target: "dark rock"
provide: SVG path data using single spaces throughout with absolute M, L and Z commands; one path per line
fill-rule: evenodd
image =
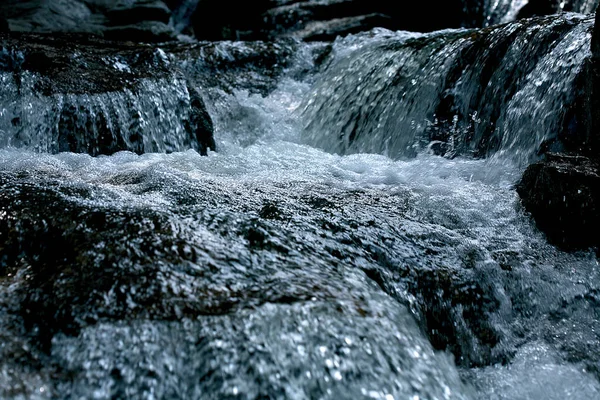
M 519 18 L 528 18 L 534 16 L 540 16 L 554 14 L 560 11 L 562 11 L 560 5 L 557 1 L 553 0 L 531 0 L 521 9 L 518 15 Z
M 260 32 L 260 27 L 262 23 L 262 14 L 267 11 L 270 5 L 270 0 L 260 0 L 251 2 L 243 0 L 231 0 L 227 1 L 215 0 L 204 0 L 199 2 L 191 22 L 196 37 L 201 40 L 249 40 L 261 38 L 265 36 Z
M 516 188 L 521 198 L 524 207 L 532 216 L 541 230 L 546 233 L 548 240 L 557 245 L 567 249 L 586 249 L 591 247 L 600 248 L 600 235 L 597 228 L 600 221 L 600 184 L 599 163 L 586 157 L 561 154 L 549 154 L 546 160 L 534 164 L 528 167 Z
M 132 4 L 120 4 L 115 7 L 110 9 L 106 12 L 106 16 L 109 25 L 130 25 L 139 23 L 145 21 L 156 21 L 166 23 L 168 23 L 171 16 L 171 12 L 167 5 L 161 1 L 153 0 L 148 0 L 144 1 L 137 1 Z
M 483 284 L 467 274 L 459 274 L 455 271 L 440 269 L 426 270 L 428 269 L 406 271 L 409 291 L 415 295 L 424 327 L 434 348 L 452 353 L 456 358 L 457 364 L 470 368 L 507 362 L 508 354 L 494 351 L 496 346 L 501 342 L 502 334 L 490 321 L 492 315 L 497 312 L 500 305 L 498 299 L 494 297 L 492 292 Z
M 592 33 L 591 48 L 592 53 L 592 57 L 596 60 L 600 60 L 600 13 L 597 12 L 595 16 L 594 29 Z
M 216 146 L 213 134 L 214 128 L 211 118 L 207 110 L 200 92 L 191 85 L 187 85 L 190 92 L 190 102 L 191 110 L 189 131 L 195 134 L 197 143 L 200 143 L 200 153 L 206 156 L 208 148 L 215 152 Z
M 237 39 L 247 40 L 266 39 L 293 36 L 308 40 L 331 40 L 338 36 L 369 30 L 375 27 L 380 27 L 395 30 L 407 30 L 425 32 L 446 28 L 457 28 L 463 26 L 471 26 L 473 17 L 461 0 L 439 1 L 433 5 L 428 3 L 416 3 L 406 4 L 401 7 L 382 0 L 370 1 L 366 0 L 290 1 L 270 1 L 264 0 L 250 4 L 239 1 L 207 1 L 199 1 L 192 22 L 196 37 L 202 40 Z M 415 18 L 416 15 L 425 15 L 432 6 L 445 18 Z M 229 10 L 233 9 L 237 10 L 234 16 Z
M 159 42 L 164 42 L 176 39 L 175 33 L 172 28 L 163 22 L 155 21 L 143 21 L 129 25 L 122 25 L 108 28 L 103 32 L 105 39 L 116 41 L 128 41 L 148 43 Z
M 354 17 L 338 18 L 327 21 L 316 21 L 308 23 L 304 28 L 293 33 L 293 36 L 306 41 L 333 41 L 337 37 L 369 30 L 378 27 L 389 25 L 392 17 L 381 14 L 371 14 L 367 15 Z
M 531 0 L 519 11 L 518 18 L 526 18 L 534 16 L 538 16 L 554 14 L 560 12 L 564 12 L 591 13 L 595 11 L 598 5 L 598 0 L 569 0 L 565 1 L 559 0 Z
M 13 82 L 6 89 L 21 98 L 35 98 L 38 103 L 34 115 L 28 115 L 18 108 L 11 108 L 11 121 L 20 121 L 7 126 L 5 134 L 10 135 L 13 145 L 29 147 L 43 151 L 56 152 L 66 151 L 87 153 L 92 155 L 109 154 L 126 149 L 137 153 L 175 151 L 194 149 L 206 155 L 207 148 L 215 149 L 212 122 L 196 86 L 198 80 L 187 80 L 177 63 L 171 63 L 164 51 L 147 45 L 133 44 L 119 44 L 81 35 L 30 35 L 14 34 L 0 37 L 1 44 L 6 50 L 0 58 L 0 68 L 13 76 Z M 149 122 L 150 128 L 142 129 Z
M 28 0 L 24 1 L 16 0 L 8 0 L 0 3 L 0 14 L 8 21 L 11 31 L 36 32 L 55 32 L 59 31 L 66 32 L 71 31 L 98 33 L 101 29 L 104 19 L 103 15 L 96 13 L 89 7 L 87 3 L 79 0 L 52 1 L 34 0 Z
M 0 18 L 0 33 L 3 33 L 10 32 L 10 28 L 7 20 L 3 18 Z
M 23 1 L 10 0 L 0 3 L 0 13 L 6 20 L 11 31 L 28 32 L 85 32 L 101 36 L 105 34 L 112 39 L 123 41 L 136 41 L 155 42 L 175 39 L 175 30 L 167 25 L 171 16 L 171 11 L 164 2 L 156 0 L 141 0 L 112 2 L 103 0 L 91 0 L 87 1 L 79 0 L 51 1 L 31 0 Z

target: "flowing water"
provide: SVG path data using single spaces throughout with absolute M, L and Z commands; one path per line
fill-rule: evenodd
M 127 151 L 99 157 L 70 153 L 49 154 L 51 139 L 14 143 L 14 110 L 2 103 L 0 166 L 0 232 L 5 243 L 0 260 L 0 398 L 17 398 L 398 399 L 600 399 L 599 272 L 595 252 L 564 253 L 550 245 L 521 208 L 514 186 L 543 143 L 555 137 L 567 118 L 563 110 L 588 51 L 592 20 L 574 16 L 502 26 L 480 39 L 474 31 L 459 30 L 423 35 L 378 31 L 337 40 L 323 65 L 312 65 L 310 56 L 323 45 L 298 45 L 296 59 L 265 97 L 244 83 L 235 88 L 202 87 L 215 126 L 217 151 L 202 157 L 195 150 L 137 155 Z M 147 113 L 148 135 L 163 143 L 180 143 L 176 114 Z M 169 88 L 132 93 L 127 108 L 153 108 L 136 100 L 138 95 L 169 110 L 170 95 L 187 97 L 185 86 L 175 79 Z M 47 104 L 31 104 L 29 117 L 50 126 L 34 125 L 40 131 L 53 132 Z M 224 44 L 219 54 L 225 58 L 244 49 L 242 44 Z M 0 99 L 15 99 L 15 88 L 4 84 Z M 53 106 L 67 100 L 59 96 L 43 98 Z M 109 104 L 83 96 L 83 104 Z M 119 96 L 108 106 L 120 110 Z M 489 48 L 500 46 L 502 57 Z

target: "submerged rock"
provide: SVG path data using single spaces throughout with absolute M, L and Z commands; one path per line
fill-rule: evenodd
M 30 374 L 0 388 L 1 396 L 28 395 L 29 384 L 43 386 L 48 397 L 88 396 L 145 398 L 150 393 L 167 397 L 289 398 L 291 393 L 306 398 L 349 398 L 364 391 L 403 398 L 469 399 L 469 395 L 446 356 L 434 352 L 405 305 L 386 294 L 362 270 L 375 262 L 359 256 L 365 252 L 358 244 L 376 239 L 362 235 L 373 229 L 385 233 L 368 222 L 392 205 L 400 206 L 392 213 L 393 218 L 401 217 L 408 207 L 405 193 L 385 194 L 374 191 L 345 192 L 322 185 L 296 182 L 285 185 L 214 184 L 211 179 L 198 181 L 166 169 L 162 175 L 156 169 L 100 174 L 101 184 L 70 183 L 36 169 L 0 173 L 0 216 L 19 214 L 18 219 L 0 217 L 0 275 L 12 288 L 10 300 L 0 298 L 0 313 L 8 307 L 16 320 L 0 318 L 15 338 L 15 346 L 26 342 L 21 361 L 11 356 L 0 359 L 0 371 L 28 368 Z M 364 208 L 364 214 L 347 217 L 344 208 Z M 0 351 L 14 353 L 14 346 Z

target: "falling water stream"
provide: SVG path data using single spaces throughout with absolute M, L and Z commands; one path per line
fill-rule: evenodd
M 0 255 L 0 398 L 14 399 L 79 398 L 332 399 L 600 399 L 600 323 L 597 316 L 600 299 L 600 270 L 593 250 L 566 254 L 549 244 L 523 210 L 514 187 L 528 163 L 536 159 L 541 144 L 553 140 L 566 117 L 563 109 L 588 50 L 592 20 L 572 16 L 502 26 L 483 39 L 467 29 L 420 35 L 380 30 L 336 40 L 326 61 L 313 74 L 298 73 L 317 44 L 299 46 L 297 59 L 266 97 L 247 89 L 202 88 L 216 129 L 216 150 L 203 157 L 194 150 L 137 155 L 128 151 L 100 157 L 64 152 L 51 155 L 52 139 L 29 132 L 16 144 L 11 130 L 17 103 L 3 102 L 0 117 L 0 227 L 20 253 Z M 40 122 L 31 129 L 52 131 L 54 111 L 70 100 L 96 109 L 128 107 L 170 109 L 176 112 L 144 114 L 142 128 L 156 150 L 179 150 L 182 139 L 178 109 L 170 96 L 187 96 L 185 87 L 175 80 L 172 88 L 157 89 L 148 81 L 144 105 L 129 97 L 35 98 L 26 117 Z M 14 100 L 16 89 L 5 82 L 0 98 Z M 502 57 L 492 54 L 494 44 L 504 41 Z M 492 44 L 476 50 L 478 39 Z

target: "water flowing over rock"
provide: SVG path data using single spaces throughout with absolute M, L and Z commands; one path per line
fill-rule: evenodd
M 362 41 L 351 54 L 331 59 L 332 64 L 316 84 L 304 107 L 306 125 L 305 142 L 342 154 L 361 152 L 384 153 L 394 158 L 411 157 L 430 144 L 436 153 L 452 157 L 461 154 L 481 157 L 500 152 L 508 152 L 527 161 L 547 147 L 558 146 L 570 136 L 578 90 L 578 78 L 590 53 L 590 36 L 593 20 L 570 15 L 567 19 L 553 17 L 529 20 L 479 31 L 463 30 L 417 36 L 402 33 L 378 36 Z M 522 62 L 523 53 L 528 55 L 527 63 Z
M 246 398 L 268 397 L 287 398 L 294 392 L 303 397 L 339 398 L 366 391 L 399 398 L 412 397 L 451 399 L 469 398 L 446 357 L 434 354 L 429 343 L 422 337 L 407 308 L 383 292 L 362 270 L 376 267 L 352 248 L 362 235 L 345 226 L 350 221 L 360 230 L 386 232 L 375 227 L 372 217 L 393 205 L 401 219 L 410 203 L 406 193 L 349 192 L 311 184 L 257 184 L 192 180 L 169 167 L 156 175 L 153 166 L 137 172 L 126 166 L 133 156 L 124 156 L 122 173 L 96 175 L 103 183 L 68 183 L 61 177 L 39 179 L 33 169 L 21 169 L 19 160 L 6 161 L 17 168 L 2 174 L 2 216 L 15 216 L 1 219 L 3 278 L 25 273 L 27 278 L 16 286 L 11 300 L 31 337 L 29 357 L 40 357 L 42 365 L 49 352 L 61 372 L 56 379 L 42 383 L 51 397 L 66 397 L 67 393 L 88 397 L 93 389 L 100 397 L 160 395 L 185 398 L 242 394 Z M 347 220 L 340 208 L 360 206 L 366 211 L 362 218 Z M 2 371 L 19 370 L 18 360 L 3 356 Z M 93 159 L 76 156 L 91 169 L 104 168 Z M 7 382 L 0 393 L 5 397 L 15 385 Z M 39 379 L 56 372 L 42 368 Z M 289 192 L 299 193 L 281 203 Z M 121 351 L 112 345 L 121 342 Z M 203 162 L 192 157 L 187 162 Z
M 597 14 L 591 45 L 592 54 L 585 62 L 580 78 L 582 94 L 578 100 L 578 114 L 574 128 L 577 134 L 568 139 L 563 154 L 550 154 L 544 159 L 528 167 L 517 187 L 525 208 L 532 216 L 541 230 L 547 234 L 549 240 L 565 249 L 576 249 L 599 248 L 600 243 L 595 227 L 599 218 L 597 202 L 600 198 L 600 191 L 598 185 L 599 162 L 598 151 L 600 147 L 598 132 L 600 125 L 600 51 L 598 47 L 600 36 L 599 14 Z
M 110 154 L 123 149 L 136 152 L 178 151 L 192 148 L 204 153 L 210 148 L 215 148 L 212 136 L 212 123 L 199 93 L 188 85 L 185 76 L 176 69 L 170 67 L 164 51 L 149 46 L 119 45 L 90 39 L 82 42 L 80 36 L 53 38 L 42 36 L 4 36 L 0 56 L 2 88 L 0 94 L 4 108 L 0 118 L 0 146 L 24 147 L 46 152 L 85 152 L 92 155 Z M 72 39 L 80 43 L 71 44 Z
M 518 17 L 530 17 L 536 15 L 548 15 L 560 12 L 573 12 L 587 14 L 595 12 L 599 4 L 598 0 L 568 0 L 564 1 L 558 0 L 529 0 L 520 3 L 525 3 L 519 11 Z
M 176 42 L 157 45 L 110 42 L 85 36 L 2 34 L 0 58 L 0 384 L 0 399 L 100 398 L 363 399 L 584 400 L 600 397 L 600 323 L 597 317 L 600 288 L 596 251 L 563 252 L 548 241 L 523 208 L 518 193 L 540 194 L 537 176 L 573 176 L 561 166 L 580 164 L 577 185 L 557 185 L 570 201 L 596 190 L 582 191 L 596 168 L 591 158 L 556 156 L 533 166 L 543 173 L 517 183 L 529 163 L 550 150 L 593 151 L 594 123 L 587 120 L 595 97 L 588 84 L 597 51 L 590 17 L 570 14 L 521 21 L 483 29 L 414 34 L 377 29 L 322 43 L 304 43 L 293 38 L 272 42 Z M 171 26 L 187 19 L 194 2 L 171 1 Z M 537 197 L 540 213 L 556 212 Z

